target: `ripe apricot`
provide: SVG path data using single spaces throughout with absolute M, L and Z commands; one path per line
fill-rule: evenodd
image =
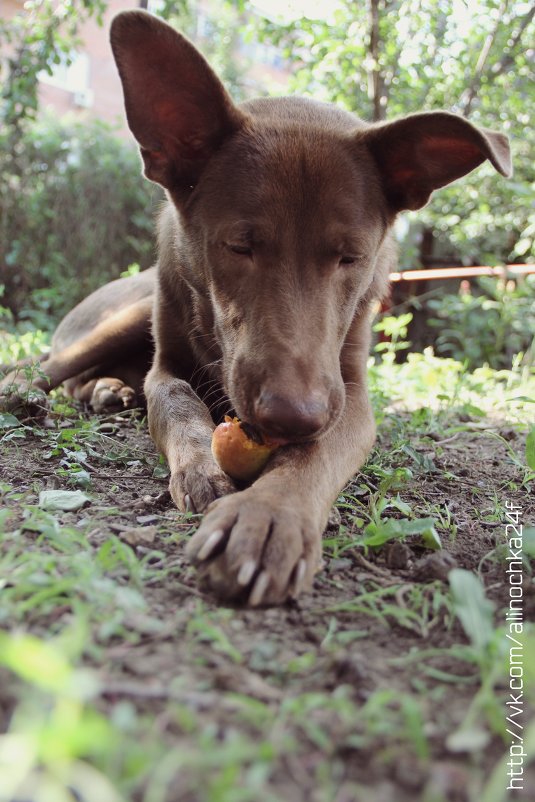
M 260 437 L 253 439 L 248 435 L 239 419 L 225 416 L 225 420 L 216 427 L 213 433 L 211 445 L 212 453 L 216 461 L 225 473 L 237 481 L 250 481 L 258 476 L 277 445 L 268 441 L 262 441 Z M 252 427 L 246 427 L 252 434 Z

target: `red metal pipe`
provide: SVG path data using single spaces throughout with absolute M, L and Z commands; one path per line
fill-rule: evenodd
M 481 276 L 491 276 L 502 278 L 531 274 L 535 274 L 535 264 L 531 265 L 525 264 L 512 264 L 514 265 L 498 266 L 494 267 L 488 266 L 458 267 L 414 270 L 405 270 L 398 272 L 390 273 L 390 279 L 392 282 L 446 279 L 460 279 L 471 278 Z

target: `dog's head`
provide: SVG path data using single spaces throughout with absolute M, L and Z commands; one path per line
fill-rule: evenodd
M 147 177 L 165 187 L 182 220 L 181 268 L 208 311 L 223 358 L 223 379 L 231 401 L 240 416 L 259 425 L 267 435 L 295 440 L 318 437 L 334 424 L 343 409 L 346 383 L 363 381 L 368 340 L 358 323 L 369 300 L 384 293 L 393 257 L 387 233 L 398 211 L 423 207 L 434 190 L 466 174 L 488 158 L 501 174 L 510 175 L 509 147 L 505 135 L 477 128 L 460 117 L 442 112 L 417 114 L 389 123 L 366 126 L 355 117 L 330 105 L 297 98 L 255 100 L 237 107 L 203 57 L 188 40 L 154 17 L 138 11 L 119 14 L 112 23 L 111 43 L 123 85 L 128 123 L 140 146 Z

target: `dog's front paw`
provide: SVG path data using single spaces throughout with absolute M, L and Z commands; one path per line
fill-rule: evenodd
M 243 491 L 217 501 L 209 509 L 200 527 L 189 543 L 187 549 L 188 556 L 199 567 L 201 583 L 223 599 L 245 602 L 252 606 L 279 604 L 303 591 L 311 589 L 314 575 L 321 566 L 321 528 L 298 499 L 274 497 L 274 494 L 252 487 Z
M 169 485 L 169 490 L 174 503 L 180 511 L 187 512 L 202 513 L 215 500 L 230 493 L 234 493 L 236 488 L 232 480 L 217 466 L 213 460 L 209 459 L 204 462 L 196 462 L 185 466 L 181 469 L 172 473 Z

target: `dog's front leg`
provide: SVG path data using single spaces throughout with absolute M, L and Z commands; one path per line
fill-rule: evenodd
M 374 441 L 375 427 L 364 381 L 348 385 L 344 413 L 332 430 L 316 443 L 283 447 L 273 456 L 265 473 L 248 489 L 216 501 L 209 509 L 199 529 L 188 545 L 188 555 L 199 567 L 203 582 L 224 599 L 246 600 L 252 605 L 281 603 L 289 597 L 311 588 L 314 575 L 321 565 L 321 536 L 326 524 L 330 509 L 342 487 L 364 461 Z
M 202 512 L 215 499 L 235 490 L 232 480 L 216 465 L 211 453 L 211 439 L 214 426 L 209 410 L 187 382 L 178 378 L 161 364 L 157 358 L 146 379 L 144 388 L 147 401 L 149 429 L 154 442 L 167 459 L 171 475 L 169 489 L 176 506 L 182 511 Z

